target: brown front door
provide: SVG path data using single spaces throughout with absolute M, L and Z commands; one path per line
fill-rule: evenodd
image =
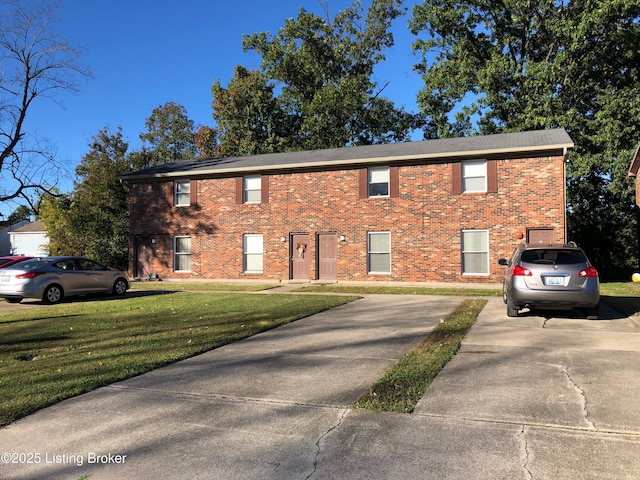
M 291 278 L 297 280 L 308 280 L 310 277 L 310 266 L 311 248 L 308 234 L 291 234 Z
M 319 254 L 318 263 L 319 279 L 322 280 L 337 280 L 337 238 L 336 234 L 318 234 Z
M 134 276 L 138 278 L 149 278 L 151 274 L 150 270 L 151 266 L 151 243 L 149 237 L 136 237 L 136 259 Z

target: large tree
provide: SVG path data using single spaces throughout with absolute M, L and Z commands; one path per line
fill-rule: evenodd
M 414 7 L 410 25 L 416 36 L 415 49 L 421 56 L 417 68 L 423 75 L 424 87 L 418 96 L 419 105 L 427 120 L 424 134 L 427 138 L 559 127 L 567 129 L 576 144 L 568 162 L 568 214 L 569 238 L 582 244 L 605 276 L 613 276 L 617 271 L 636 264 L 631 189 L 625 178 L 632 153 L 640 138 L 640 0 L 508 0 L 501 2 L 482 0 L 427 0 Z
M 119 177 L 131 172 L 131 164 L 126 154 L 129 145 L 124 141 L 121 130 L 114 133 L 105 128 L 94 137 L 89 145 L 90 149 L 83 157 L 76 169 L 77 179 L 74 183 L 75 191 L 68 195 L 55 197 L 44 196 L 39 217 L 46 225 L 50 236 L 52 253 L 71 255 L 85 255 L 114 267 L 124 269 L 128 269 L 128 236 L 129 226 L 128 203 L 128 189 L 125 183 L 120 181 Z
M 325 17 L 300 9 L 297 18 L 285 20 L 284 26 L 273 36 L 265 32 L 244 36 L 243 50 L 259 54 L 262 60 L 261 70 L 254 72 L 239 66 L 227 89 L 216 82 L 213 88 L 213 116 L 220 129 L 220 147 L 224 154 L 241 154 L 336 147 L 407 140 L 415 122 L 414 116 L 397 107 L 383 95 L 386 84 L 379 85 L 374 79 L 374 70 L 377 64 L 385 59 L 383 51 L 393 46 L 393 37 L 390 30 L 392 22 L 404 12 L 400 0 L 373 0 L 365 15 L 360 2 L 356 2 L 331 19 L 325 3 Z
M 213 84 L 212 90 L 214 118 L 217 124 L 217 144 L 216 155 L 222 157 L 261 154 L 287 150 L 293 146 L 293 139 L 289 136 L 293 129 L 288 123 L 289 118 L 281 108 L 280 103 L 274 95 L 274 86 L 261 71 L 251 71 L 241 66 L 236 66 L 233 77 L 225 89 L 217 79 Z
M 27 4 L 19 0 L 0 2 L 0 202 L 21 199 L 29 203 L 43 191 L 48 191 L 55 185 L 58 168 L 55 147 L 36 133 L 27 129 L 28 119 L 35 103 L 42 100 L 54 100 L 61 91 L 77 91 L 78 81 L 90 75 L 89 70 L 80 63 L 80 51 L 54 30 L 56 8 L 46 3 Z
M 141 134 L 140 138 L 142 142 L 145 164 L 138 165 L 140 168 L 194 158 L 197 152 L 197 147 L 194 138 L 195 133 L 194 122 L 189 118 L 185 107 L 174 102 L 168 102 L 155 108 L 145 122 L 147 132 Z

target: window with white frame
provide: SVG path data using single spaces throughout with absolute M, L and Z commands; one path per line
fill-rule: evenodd
M 179 180 L 174 182 L 174 204 L 177 206 L 190 206 L 191 188 L 191 184 L 190 180 Z
M 374 274 L 387 274 L 391 273 L 391 237 L 390 232 L 369 232 L 368 235 L 367 255 L 368 265 L 368 272 Z
M 191 238 L 186 236 L 182 236 L 180 237 L 175 237 L 174 242 L 174 271 L 179 272 L 191 272 Z
M 489 275 L 489 234 L 488 230 L 462 230 L 462 271 L 463 275 Z
M 243 182 L 243 202 L 248 203 L 261 203 L 261 184 L 262 184 L 260 175 L 256 176 L 248 176 L 244 177 Z
M 389 167 L 373 167 L 368 169 L 368 197 L 383 196 L 389 196 L 390 171 Z
M 467 161 L 462 163 L 462 192 L 487 192 L 487 166 L 486 161 Z
M 248 234 L 244 236 L 244 270 L 248 273 L 263 273 L 263 235 Z

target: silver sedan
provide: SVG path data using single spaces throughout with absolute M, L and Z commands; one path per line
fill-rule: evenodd
M 51 304 L 59 303 L 63 298 L 67 297 L 88 294 L 103 293 L 122 295 L 129 289 L 129 279 L 125 272 L 108 267 L 88 258 L 65 256 L 57 257 L 34 258 L 15 264 L 8 268 L 0 270 L 0 297 L 12 303 L 17 303 L 26 298 L 32 298 L 41 299 L 44 303 Z

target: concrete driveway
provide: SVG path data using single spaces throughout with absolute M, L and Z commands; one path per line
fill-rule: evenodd
M 14 453 L 0 468 L 0 479 L 75 479 L 88 474 L 90 479 L 457 479 L 637 479 L 640 468 L 640 331 L 631 320 L 604 309 L 604 320 L 588 321 L 576 318 L 546 318 L 529 316 L 508 320 L 502 299 L 490 299 L 457 355 L 443 370 L 412 414 L 389 414 L 352 410 L 350 406 L 384 370 L 415 345 L 458 304 L 461 298 L 374 295 L 234 344 L 55 405 L 0 430 L 0 452 Z

